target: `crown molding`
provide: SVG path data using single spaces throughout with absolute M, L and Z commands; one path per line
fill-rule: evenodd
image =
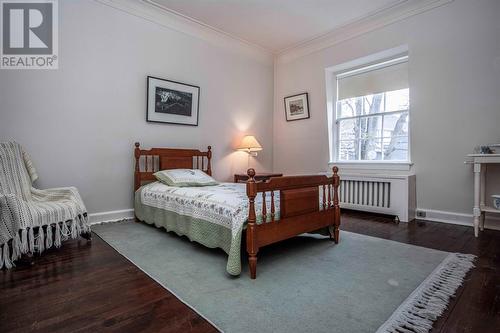
M 390 7 L 373 13 L 360 19 L 351 22 L 345 25 L 320 36 L 310 39 L 299 44 L 284 50 L 275 55 L 278 63 L 285 63 L 304 56 L 321 50 L 342 42 L 406 19 L 419 14 L 450 3 L 455 0 L 406 0 Z
M 160 9 L 161 10 L 171 14 L 179 17 L 200 27 L 207 29 L 240 42 L 261 50 L 262 51 L 270 53 L 274 53 L 272 51 L 258 44 L 254 43 L 230 33 L 229 33 L 218 28 L 203 22 L 174 10 L 167 7 L 161 4 L 156 0 L 140 0 Z
M 212 27 L 164 7 L 152 0 L 93 0 L 99 3 L 143 19 L 156 24 L 208 42 L 212 44 L 250 57 L 261 62 L 272 65 L 274 56 L 273 53 L 261 47 Z
M 183 33 L 210 43 L 251 57 L 261 62 L 268 64 L 278 63 L 285 63 L 295 59 L 321 50 L 369 32 L 397 22 L 450 3 L 455 0 L 403 0 L 390 6 L 382 8 L 370 14 L 324 34 L 310 38 L 297 44 L 275 53 L 261 46 L 243 39 L 161 5 L 155 0 L 93 0 L 97 2 L 176 31 Z

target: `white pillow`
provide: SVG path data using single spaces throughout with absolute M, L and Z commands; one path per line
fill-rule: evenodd
M 154 173 L 154 176 L 161 182 L 167 185 L 172 186 L 180 187 L 201 186 L 210 186 L 220 184 L 214 179 L 208 175 L 204 172 L 198 169 L 171 169 L 169 170 L 164 170 Z

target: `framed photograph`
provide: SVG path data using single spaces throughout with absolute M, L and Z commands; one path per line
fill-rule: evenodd
M 285 110 L 286 120 L 289 121 L 304 119 L 306 119 L 310 117 L 308 101 L 308 93 L 304 93 L 295 95 L 284 98 L 285 106 Z
M 173 81 L 147 76 L 147 116 L 146 118 L 148 122 L 155 122 L 196 126 L 198 125 L 199 101 L 200 87 Z

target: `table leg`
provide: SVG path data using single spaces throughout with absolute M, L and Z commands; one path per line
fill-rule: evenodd
M 479 224 L 481 216 L 480 203 L 480 199 L 481 187 L 480 189 L 481 181 L 481 164 L 475 162 L 474 167 L 474 200 L 473 215 L 474 231 L 475 237 L 478 237 L 479 231 Z
M 483 207 L 485 204 L 486 181 L 486 164 L 481 164 L 482 169 L 481 167 L 480 187 L 480 207 Z M 485 212 L 481 212 L 480 225 L 480 230 L 484 232 L 485 216 Z

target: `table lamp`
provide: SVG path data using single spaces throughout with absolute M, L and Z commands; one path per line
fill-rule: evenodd
M 257 156 L 257 152 L 262 150 L 263 148 L 262 147 L 255 137 L 251 135 L 244 136 L 237 148 L 237 150 L 247 152 L 248 156 L 248 168 L 250 168 L 250 156 L 256 157 Z

